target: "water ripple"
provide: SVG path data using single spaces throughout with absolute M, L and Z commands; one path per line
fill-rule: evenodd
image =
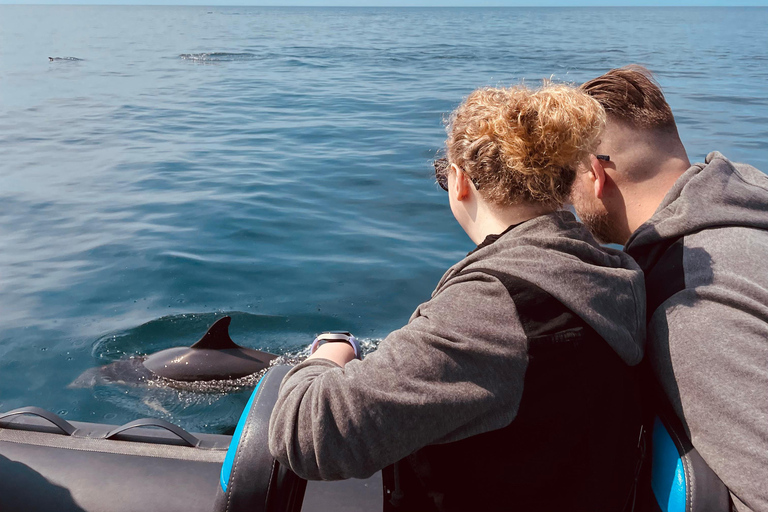
M 0 206 L 0 394 L 3 410 L 31 404 L 68 412 L 68 418 L 124 423 L 141 415 L 160 415 L 196 430 L 227 431 L 247 399 L 247 390 L 228 395 L 173 389 L 125 389 L 118 385 L 75 390 L 65 387 L 88 368 L 194 342 L 224 311 L 233 316 L 232 337 L 241 344 L 283 354 L 300 352 L 318 331 L 343 328 L 377 341 L 405 323 L 416 306 L 427 298 L 445 269 L 473 248 L 451 215 L 445 194 L 435 186 L 429 162 L 445 141 L 444 118 L 474 87 L 511 84 L 524 78 L 533 86 L 546 76 L 577 84 L 614 67 L 638 61 L 655 71 L 674 112 L 690 157 L 699 162 L 712 149 L 768 170 L 766 68 L 768 9 L 650 8 L 500 9 L 181 7 L 0 5 L 2 76 Z M 583 27 L 615 27 L 623 36 L 606 42 Z
M 186 60 L 210 62 L 242 61 L 255 60 L 261 57 L 251 53 L 238 53 L 216 52 L 212 52 L 210 53 L 203 53 L 181 54 L 179 56 L 182 60 Z

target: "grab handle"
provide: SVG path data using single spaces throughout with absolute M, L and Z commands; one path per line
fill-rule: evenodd
M 77 430 L 74 426 L 59 416 L 49 411 L 39 407 L 33 406 L 27 406 L 10 411 L 1 415 L 0 416 L 0 420 L 13 416 L 20 415 L 33 415 L 45 419 L 60 429 L 66 436 L 72 436 Z M 29 428 L 24 428 L 21 430 L 34 430 Z
M 152 418 L 143 418 L 132 421 L 114 429 L 107 434 L 104 438 L 111 439 L 127 430 L 139 427 L 160 427 L 173 433 L 186 443 L 189 447 L 200 447 L 201 440 L 186 431 L 180 427 L 162 419 Z

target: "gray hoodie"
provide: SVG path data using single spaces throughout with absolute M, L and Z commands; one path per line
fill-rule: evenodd
M 653 216 L 632 235 L 625 248 L 638 262 L 645 272 L 648 297 L 648 358 L 672 405 L 688 430 L 693 445 L 730 490 L 738 511 L 768 511 L 768 176 L 750 166 L 732 163 L 719 153 L 713 152 L 706 157 L 706 163 L 695 164 L 676 181 Z
M 561 211 L 529 220 L 497 236 L 489 236 L 478 248 L 446 272 L 429 300 L 418 307 L 406 326 L 393 332 L 363 361 L 352 361 L 343 368 L 325 359 L 308 360 L 296 366 L 284 379 L 270 422 L 270 452 L 303 478 L 329 480 L 366 477 L 429 444 L 452 442 L 506 426 L 514 420 L 522 397 L 524 378 L 528 361 L 526 336 L 509 293 L 501 281 L 485 272 L 465 272 L 481 268 L 506 273 L 533 283 L 559 300 L 598 332 L 627 364 L 635 365 L 642 359 L 645 323 L 645 301 L 642 272 L 624 252 L 602 249 L 569 212 Z

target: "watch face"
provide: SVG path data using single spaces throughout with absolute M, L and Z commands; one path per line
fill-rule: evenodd
M 323 334 L 340 334 L 348 336 L 351 336 L 351 333 L 347 331 L 327 331 L 322 333 Z

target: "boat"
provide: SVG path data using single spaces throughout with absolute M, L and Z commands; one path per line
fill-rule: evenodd
M 190 433 L 165 420 L 152 418 L 139 419 L 120 426 L 64 420 L 55 414 L 37 407 L 26 407 L 0 414 L 0 510 L 32 512 L 45 511 L 68 512 L 235 512 L 246 511 L 285 512 L 373 512 L 383 510 L 386 496 L 380 472 L 365 480 L 354 479 L 336 482 L 306 482 L 273 459 L 268 450 L 268 424 L 281 381 L 291 366 L 273 366 L 257 384 L 232 435 Z M 669 512 L 724 512 L 729 510 L 728 491 L 679 431 L 681 426 L 662 414 L 656 417 L 648 437 L 650 457 L 646 481 L 640 481 L 637 501 L 643 505 L 633 509 Z
M 368 479 L 336 482 L 305 482 L 272 459 L 267 446 L 267 426 L 279 384 L 290 366 L 275 366 L 260 380 L 233 435 L 190 433 L 167 421 L 155 418 L 138 419 L 121 426 L 65 420 L 50 411 L 35 407 L 25 407 L 0 414 L 0 509 L 4 512 L 193 512 L 269 510 L 316 512 L 381 510 L 383 493 L 380 472 Z M 265 505 L 255 505 L 261 498 Z

